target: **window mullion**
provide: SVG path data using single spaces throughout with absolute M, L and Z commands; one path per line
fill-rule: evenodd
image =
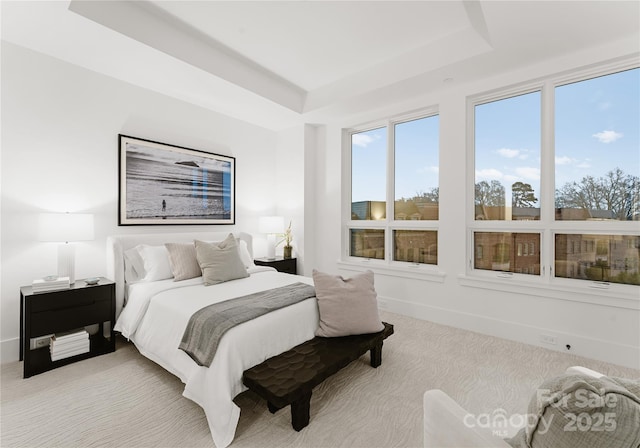
M 555 142 L 554 135 L 555 125 L 554 102 L 554 87 L 552 81 L 546 81 L 542 87 L 541 128 L 541 179 L 540 183 L 541 191 L 540 219 L 543 229 L 550 229 L 554 223 L 555 217 Z M 550 282 L 552 277 L 552 269 L 554 265 L 554 247 L 552 234 L 547 230 L 542 230 L 540 251 L 541 273 L 544 282 Z
M 385 243 L 385 261 L 390 264 L 393 259 L 393 233 L 391 229 L 391 225 L 395 218 L 395 204 L 394 200 L 395 196 L 395 127 L 391 121 L 387 121 L 387 182 L 386 195 L 387 201 L 386 208 Z

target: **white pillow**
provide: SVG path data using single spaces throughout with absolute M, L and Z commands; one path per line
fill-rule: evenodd
M 256 266 L 249 252 L 248 247 L 246 241 L 242 240 L 237 240 L 239 241 L 238 248 L 239 253 L 242 261 L 246 269 L 251 268 Z
M 143 260 L 145 275 L 142 281 L 157 281 L 172 278 L 173 276 L 170 265 L 169 254 L 165 246 L 159 246 L 139 245 L 139 252 Z
M 136 246 L 125 251 L 124 254 L 125 280 L 129 284 L 141 281 L 145 277 L 144 262 L 139 252 L 140 246 Z

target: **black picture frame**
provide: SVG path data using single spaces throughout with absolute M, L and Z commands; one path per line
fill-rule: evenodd
M 119 134 L 119 205 L 118 226 L 143 225 L 235 225 L 235 158 L 170 144 Z

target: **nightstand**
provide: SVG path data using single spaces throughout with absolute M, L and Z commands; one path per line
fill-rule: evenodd
M 68 289 L 34 293 L 31 286 L 20 287 L 21 302 L 20 307 L 20 360 L 24 360 L 24 379 L 29 377 L 80 360 L 115 351 L 115 282 L 102 277 L 97 285 L 89 286 L 80 278 Z M 98 332 L 90 336 L 90 348 L 89 352 L 54 361 L 51 360 L 50 349 L 45 336 L 72 330 L 98 324 Z M 107 323 L 108 336 L 104 335 L 105 323 Z
M 297 258 L 293 258 L 285 259 L 282 257 L 276 257 L 276 260 L 270 260 L 266 258 L 259 258 L 254 260 L 254 263 L 259 266 L 267 266 L 275 268 L 277 271 L 297 275 Z

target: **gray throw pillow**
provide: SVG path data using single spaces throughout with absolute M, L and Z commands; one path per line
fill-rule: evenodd
M 238 250 L 237 242 L 233 235 L 229 234 L 227 238 L 220 242 L 209 243 L 196 240 L 195 242 L 196 256 L 202 272 L 203 279 L 205 286 L 213 285 L 231 280 L 248 277 L 249 275 L 240 257 Z
M 332 275 L 313 270 L 313 277 L 319 311 L 319 327 L 315 335 L 323 337 L 336 337 L 379 332 L 385 328 L 379 317 L 377 302 L 377 294 L 374 288 L 374 275 L 372 271 L 367 271 L 347 279 L 340 276 Z
M 196 256 L 196 251 L 194 243 L 165 243 L 165 246 L 168 252 L 170 265 L 175 281 L 185 280 L 201 276 L 202 272 Z

